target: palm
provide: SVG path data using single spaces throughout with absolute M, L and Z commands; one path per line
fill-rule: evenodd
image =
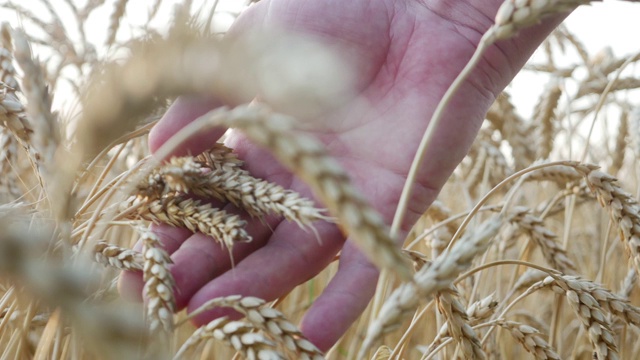
M 242 31 L 257 24 L 273 24 L 319 37 L 325 42 L 347 49 L 355 64 L 358 93 L 356 98 L 322 117 L 323 126 L 312 134 L 325 143 L 329 152 L 348 169 L 354 182 L 386 219 L 391 220 L 420 138 L 439 99 L 472 54 L 483 31 L 488 28 L 499 1 L 489 0 L 477 9 L 467 4 L 445 5 L 446 1 L 342 0 L 264 0 L 242 16 L 233 31 Z M 249 229 L 254 238 L 252 243 L 238 246 L 234 251 L 235 268 L 230 272 L 231 263 L 227 253 L 201 234 L 193 235 L 181 229 L 158 228 L 175 264 L 172 271 L 176 279 L 178 306 L 193 310 L 211 298 L 238 293 L 269 299 L 277 298 L 318 273 L 342 250 L 340 270 L 322 296 L 316 300 L 303 321 L 303 331 L 318 346 L 325 349 L 331 346 L 365 307 L 374 291 L 377 272 L 349 243 L 343 247 L 344 239 L 337 227 L 325 223 L 316 225 L 322 244 L 315 237 L 292 224 L 271 218 L 267 227 L 256 220 L 249 221 Z M 508 43 L 501 49 L 493 49 L 456 98 L 437 133 L 436 141 L 430 146 L 416 183 L 404 229 L 408 229 L 434 198 L 453 169 L 465 154 L 490 103 L 541 39 L 545 31 L 537 31 L 533 40 Z M 232 132 L 226 142 L 239 153 L 250 173 L 307 194 L 307 187 L 283 168 L 264 150 L 253 145 L 240 134 Z M 175 106 L 150 136 L 152 144 L 160 145 L 176 130 L 212 105 L 187 101 Z M 127 274 L 123 284 L 139 297 L 141 285 L 139 276 Z M 181 152 L 205 150 L 212 140 L 200 138 Z M 204 323 L 220 313 L 210 312 L 198 317 L 197 322 Z

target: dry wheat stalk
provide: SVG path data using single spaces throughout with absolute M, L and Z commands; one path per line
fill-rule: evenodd
M 553 148 L 555 115 L 555 113 L 562 91 L 560 86 L 554 82 L 547 88 L 536 107 L 533 120 L 537 130 L 537 159 L 544 159 L 548 158 Z
M 100 241 L 95 244 L 93 249 L 95 261 L 103 265 L 113 267 L 117 269 L 129 271 L 134 270 L 143 270 L 144 264 L 143 256 L 140 252 L 110 244 L 104 241 Z
M 212 338 L 227 343 L 240 353 L 248 360 L 274 360 L 285 359 L 285 356 L 276 349 L 275 343 L 264 336 L 261 332 L 257 332 L 254 325 L 245 321 L 231 321 L 226 317 L 222 317 L 214 320 L 207 324 L 197 329 L 183 344 L 174 357 L 174 359 L 185 358 L 185 354 L 189 349 L 193 348 L 202 342 Z
M 173 313 L 175 309 L 175 301 L 174 292 L 175 282 L 168 267 L 172 262 L 167 252 L 163 249 L 159 238 L 149 230 L 145 229 L 139 229 L 141 240 L 143 244 L 143 251 L 144 265 L 143 269 L 144 291 L 146 299 L 146 316 L 149 323 L 150 330 L 155 333 L 160 330 L 169 333 L 173 331 L 174 324 Z
M 369 328 L 358 357 L 362 358 L 366 352 L 381 335 L 396 328 L 403 318 L 415 310 L 420 300 L 426 301 L 436 292 L 449 288 L 457 276 L 468 267 L 476 256 L 484 252 L 490 244 L 490 240 L 497 234 L 502 222 L 499 218 L 495 217 L 485 221 L 475 232 L 468 231 L 466 235 L 452 246 L 449 250 L 442 253 L 438 258 L 434 259 L 431 265 L 423 267 L 420 271 L 415 274 L 413 282 L 404 283 L 393 292 L 385 302 L 381 308 L 378 316 Z
M 545 227 L 542 219 L 533 215 L 529 209 L 525 207 L 520 206 L 512 208 L 509 218 L 510 222 L 520 227 L 533 240 L 535 244 L 539 246 L 546 261 L 554 268 L 565 274 L 574 274 L 576 271 L 576 266 L 568 256 L 567 252 L 557 243 L 555 234 Z
M 511 335 L 530 353 L 533 354 L 536 359 L 562 359 L 551 346 L 540 336 L 540 332 L 531 326 L 512 321 L 499 320 L 496 324 L 508 330 Z
M 199 201 L 178 196 L 166 196 L 160 199 L 149 199 L 137 196 L 133 196 L 119 206 L 122 210 L 134 207 L 135 211 L 127 215 L 131 220 L 142 219 L 158 223 L 162 223 L 177 227 L 183 227 L 195 232 L 199 231 L 212 237 L 231 250 L 236 242 L 249 242 L 251 238 L 244 228 L 245 222 L 236 215 L 230 215 L 223 211 L 212 207 L 208 204 L 203 204 Z
M 575 167 L 585 178 L 589 187 L 603 207 L 607 209 L 613 221 L 618 225 L 620 238 L 624 243 L 627 252 L 634 264 L 636 271 L 640 271 L 640 207 L 637 201 L 634 197 L 619 186 L 616 178 L 598 170 L 596 166 L 580 164 Z
M 273 340 L 282 345 L 289 351 L 297 356 L 297 359 L 319 360 L 324 358 L 321 352 L 312 343 L 307 340 L 296 326 L 287 320 L 281 312 L 273 308 L 268 307 L 264 307 L 265 301 L 261 299 L 253 297 L 243 297 L 239 295 L 233 295 L 231 296 L 221 297 L 210 300 L 193 312 L 192 315 L 217 307 L 230 307 L 244 315 L 249 322 L 257 328 L 264 331 L 271 336 Z
M 481 345 L 480 341 L 469 323 L 469 319 L 467 315 L 467 311 L 461 303 L 454 296 L 457 292 L 454 287 L 450 287 L 450 289 L 439 292 L 437 296 L 437 302 L 438 308 L 447 320 L 447 331 L 451 334 L 454 341 L 460 348 L 465 359 L 485 359 L 486 357 Z
M 496 39 L 507 39 L 514 36 L 520 29 L 531 26 L 541 21 L 543 17 L 558 13 L 568 12 L 580 5 L 589 3 L 593 0 L 506 0 L 498 10 L 495 19 L 495 24 L 488 32 L 492 34 Z

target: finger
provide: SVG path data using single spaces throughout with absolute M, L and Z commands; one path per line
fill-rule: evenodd
M 227 248 L 208 236 L 201 233 L 197 233 L 190 237 L 172 256 L 173 264 L 170 268 L 175 281 L 175 297 L 177 310 L 184 308 L 195 293 L 213 279 L 237 265 L 250 254 L 265 245 L 272 233 L 271 229 L 277 226 L 280 220 L 275 218 L 261 219 L 247 219 L 246 231 L 252 236 L 252 241 L 247 243 L 238 243 L 234 245 L 231 254 Z M 231 213 L 230 206 L 224 210 Z
M 170 225 L 159 225 L 151 224 L 151 231 L 158 236 L 163 247 L 169 254 L 173 254 L 193 233 L 187 229 L 169 226 Z M 138 302 L 142 301 L 142 292 L 144 285 L 142 271 L 125 271 L 121 273 L 118 285 L 119 292 L 124 299 Z M 142 242 L 138 241 L 134 246 L 134 250 L 141 251 L 143 247 Z
M 191 122 L 215 108 L 224 105 L 220 102 L 215 100 L 195 97 L 180 97 L 173 103 L 169 109 L 153 128 L 149 135 L 149 146 L 152 153 L 158 150 L 166 141 Z M 172 151 L 170 156 L 183 156 L 191 154 L 197 155 L 211 147 L 224 133 L 227 129 L 218 127 L 201 132 L 191 138 L 185 143 Z
M 283 222 L 276 229 L 269 243 L 240 262 L 237 267 L 228 271 L 207 284 L 194 295 L 188 305 L 189 312 L 193 311 L 209 300 L 217 297 L 238 294 L 246 296 L 254 296 L 270 301 L 285 294 L 301 283 L 316 275 L 330 263 L 343 243 L 342 235 L 336 226 L 326 223 L 320 223 L 316 225 L 316 230 L 322 240 L 321 245 L 315 235 L 302 229 L 293 224 Z M 195 316 L 194 322 L 199 325 L 205 324 L 218 317 L 234 313 L 223 309 L 215 309 Z
M 366 308 L 375 291 L 379 272 L 351 242 L 347 242 L 343 249 L 338 271 L 321 295 L 308 310 L 301 323 L 301 329 L 305 336 L 321 350 L 326 351 L 334 345 Z

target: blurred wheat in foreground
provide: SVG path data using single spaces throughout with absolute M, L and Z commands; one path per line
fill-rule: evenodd
M 151 2 L 144 25 L 135 25 L 125 0 L 53 1 L 37 0 L 40 12 L 13 1 L 0 2 L 0 8 L 17 13 L 24 28 L 14 29 L 4 23 L 0 32 L 0 171 L 0 347 L 3 359 L 153 358 L 343 359 L 446 359 L 450 358 L 631 359 L 639 357 L 640 299 L 636 290 L 640 268 L 640 208 L 638 204 L 640 140 L 639 78 L 626 68 L 640 59 L 640 53 L 618 58 L 608 50 L 591 55 L 576 36 L 561 26 L 541 45 L 541 60 L 524 67 L 549 81 L 531 115 L 521 115 L 506 91 L 493 103 L 479 137 L 442 192 L 398 250 L 381 218 L 348 180 L 347 174 L 315 139 L 299 137 L 296 120 L 257 102 L 209 112 L 177 135 L 153 157 L 148 156 L 146 135 L 168 104 L 180 94 L 276 94 L 272 102 L 310 100 L 305 112 L 341 90 L 341 83 L 323 79 L 326 89 L 315 89 L 293 79 L 273 90 L 263 77 L 264 59 L 284 63 L 313 51 L 319 67 L 312 69 L 322 76 L 333 71 L 331 54 L 288 36 L 286 49 L 263 38 L 247 38 L 231 43 L 210 32 L 219 13 L 215 1 L 171 7 L 162 0 Z M 254 217 L 279 216 L 311 232 L 316 221 L 337 221 L 377 266 L 394 274 L 380 286 L 373 305 L 328 354 L 322 354 L 294 325 L 335 273 L 335 264 L 274 303 L 239 295 L 212 299 L 195 312 L 226 306 L 246 316 L 239 321 L 223 317 L 195 330 L 184 313 L 175 314 L 174 280 L 169 269 L 172 260 L 147 225 L 161 223 L 205 233 L 230 252 L 235 243 L 252 241 L 242 219 L 198 199 L 205 198 L 231 203 Z M 309 185 L 326 210 L 297 193 L 251 175 L 233 150 L 219 143 L 199 156 L 169 157 L 173 147 L 198 132 L 216 126 L 234 127 L 265 148 Z M 509 38 L 548 15 L 568 10 L 590 1 L 507 1 L 503 4 L 485 41 Z M 123 303 L 114 287 L 120 270 L 141 271 L 144 281 L 145 305 Z M 104 44 L 92 43 L 85 32 L 90 17 L 109 13 L 109 25 Z M 57 91 L 64 88 L 80 101 L 76 107 L 59 112 L 51 108 Z M 170 30 L 153 27 L 161 16 L 173 16 Z M 580 61 L 566 62 L 567 52 Z

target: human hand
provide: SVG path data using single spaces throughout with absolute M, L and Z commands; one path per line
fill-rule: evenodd
M 345 52 L 355 71 L 356 95 L 315 120 L 318 126 L 308 132 L 325 144 L 328 152 L 348 170 L 354 183 L 389 223 L 392 219 L 414 155 L 432 112 L 449 85 L 470 58 L 483 32 L 488 28 L 501 1 L 489 0 L 474 3 L 419 0 L 314 0 L 263 0 L 244 13 L 232 29 L 234 33 L 262 27 L 276 26 L 315 37 L 322 42 Z M 171 270 L 176 282 L 176 306 L 192 311 L 210 299 L 233 294 L 250 295 L 272 301 L 320 272 L 342 251 L 338 273 L 309 309 L 302 322 L 302 332 L 323 351 L 329 349 L 364 310 L 375 290 L 378 272 L 333 223 L 316 223 L 315 227 L 321 239 L 281 219 L 269 218 L 266 225 L 247 216 L 247 228 L 253 239 L 252 243 L 235 245 L 233 252 L 234 269 L 227 251 L 202 234 L 165 226 L 154 226 L 174 263 Z M 455 167 L 466 153 L 477 132 L 487 109 L 496 96 L 511 79 L 552 27 L 546 24 L 524 32 L 519 38 L 494 45 L 454 98 L 427 152 L 417 178 L 402 228 L 405 234 L 433 200 Z M 253 175 L 310 196 L 307 186 L 281 166 L 267 151 L 254 145 L 239 132 L 231 132 L 225 141 L 245 162 L 245 167 Z M 209 110 L 223 104 L 213 100 L 181 99 L 176 102 L 150 134 L 151 151 L 155 150 L 178 130 Z M 200 152 L 210 147 L 225 129 L 218 129 L 198 136 L 176 151 L 176 155 Z M 143 283 L 140 273 L 125 273 L 120 284 L 124 296 L 140 299 Z M 219 309 L 197 315 L 196 324 L 203 324 L 222 314 Z M 226 204 L 225 211 L 237 213 L 233 206 Z

